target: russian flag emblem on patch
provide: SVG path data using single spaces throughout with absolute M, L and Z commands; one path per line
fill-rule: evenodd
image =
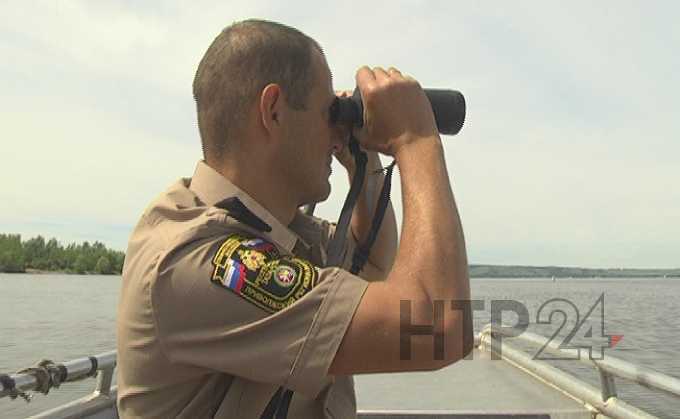
M 240 263 L 232 259 L 230 259 L 227 263 L 226 273 L 224 277 L 223 282 L 224 286 L 230 288 L 236 292 L 240 294 L 245 278 L 245 267 Z

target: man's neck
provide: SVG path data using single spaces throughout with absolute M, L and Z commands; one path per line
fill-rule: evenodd
M 297 210 L 297 204 L 294 199 L 287 186 L 281 183 L 281 179 L 271 175 L 272 171 L 259 168 L 255 164 L 251 165 L 239 165 L 238 163 L 224 164 L 221 168 L 213 168 L 232 183 L 242 190 L 266 209 L 283 225 L 287 226 L 292 222 Z

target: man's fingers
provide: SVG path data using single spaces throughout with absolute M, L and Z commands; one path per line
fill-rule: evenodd
M 386 78 L 389 78 L 389 76 L 385 70 L 381 67 L 375 67 L 373 68 L 373 72 L 375 75 L 377 81 L 382 80 Z
M 381 67 L 375 67 L 372 69 L 366 66 L 362 66 L 356 73 L 356 81 L 358 86 L 363 82 L 367 84 L 374 84 L 371 82 L 375 82 L 391 76 L 412 79 L 412 78 L 408 76 L 404 76 L 401 71 L 396 68 L 391 66 L 386 70 Z M 348 95 L 352 96 L 352 92 L 348 91 Z M 338 92 L 336 90 L 336 95 Z
M 387 71 L 387 73 L 391 76 L 395 75 L 403 77 L 402 73 L 397 69 L 393 67 L 389 67 Z
M 353 95 L 353 91 L 347 90 L 336 90 L 335 92 L 336 96 L 341 97 L 349 97 Z
M 356 73 L 356 82 L 358 86 L 367 86 L 375 84 L 376 80 L 375 75 L 371 69 L 366 66 L 362 66 Z

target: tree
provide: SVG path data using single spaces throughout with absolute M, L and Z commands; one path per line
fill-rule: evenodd
M 55 238 L 51 238 L 46 244 L 46 253 L 47 257 L 48 265 L 47 269 L 53 271 L 64 270 L 66 266 L 64 259 L 64 249 Z
M 107 249 L 105 245 L 98 241 L 91 243 L 86 241 L 81 244 L 71 243 L 64 247 L 54 238 L 47 240 L 41 235 L 22 242 L 20 235 L 0 234 L 0 272 L 25 272 L 27 268 L 49 271 L 63 271 L 82 274 L 90 272 L 104 274 L 121 274 L 125 256 L 124 252 Z
M 68 270 L 73 270 L 75 265 L 76 260 L 79 253 L 78 246 L 74 243 L 70 243 L 64 251 L 64 255 L 65 267 Z
M 109 260 L 106 256 L 101 256 L 98 260 L 95 266 L 94 272 L 98 274 L 112 274 L 113 272 L 111 264 Z
M 47 269 L 48 267 L 47 254 L 45 240 L 41 235 L 30 239 L 23 243 L 24 253 L 27 267 L 35 269 Z
M 81 274 L 82 274 L 86 273 L 88 269 L 87 262 L 87 257 L 82 253 L 77 256 L 77 257 L 74 264 L 73 269 L 76 273 Z
M 112 264 L 112 268 L 115 273 L 122 273 L 124 262 L 125 257 L 125 253 L 120 251 L 108 250 L 107 255 Z
M 20 235 L 10 235 L 0 234 L 0 272 L 25 272 L 25 257 Z

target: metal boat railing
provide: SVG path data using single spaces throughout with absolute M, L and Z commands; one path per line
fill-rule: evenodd
M 551 386 L 592 407 L 601 413 L 613 418 L 652 418 L 656 417 L 618 399 L 615 382 L 616 377 L 680 398 L 680 379 L 666 375 L 655 370 L 637 365 L 614 357 L 604 355 L 600 360 L 579 356 L 579 349 L 564 349 L 546 337 L 524 331 L 520 333 L 515 329 L 488 324 L 480 333 L 480 346 L 500 356 L 505 360 Z M 497 337 L 512 338 L 539 348 L 561 359 L 575 359 L 596 369 L 600 378 L 600 388 L 598 389 L 573 376 L 542 361 L 537 360 L 511 345 L 507 340 L 500 341 Z
M 112 387 L 113 376 L 116 365 L 116 351 L 109 351 L 101 354 L 85 358 L 81 358 L 59 364 L 53 367 L 30 368 L 34 371 L 27 373 L 20 373 L 9 376 L 10 382 L 0 383 L 0 398 L 7 397 L 17 398 L 19 395 L 29 402 L 31 396 L 27 392 L 40 390 L 46 394 L 52 388 L 58 387 L 64 383 L 84 380 L 96 376 L 96 385 L 93 393 L 85 397 L 32 417 L 33 418 L 44 418 L 61 419 L 80 418 L 107 410 L 115 411 L 116 387 Z
M 110 351 L 95 356 L 68 361 L 58 365 L 63 368 L 46 368 L 44 373 L 48 374 L 47 379 L 53 384 L 48 387 L 57 387 L 63 383 L 77 381 L 96 376 L 97 382 L 95 393 L 100 394 L 107 395 L 110 391 L 113 374 L 116 364 L 116 351 Z M 3 384 L 0 384 L 0 398 L 11 396 L 14 389 L 19 393 L 36 390 L 42 386 L 40 374 L 30 373 L 20 373 L 9 376 L 15 384 L 7 389 Z
M 621 378 L 676 397 L 680 397 L 680 379 L 606 355 L 600 360 L 577 357 L 577 350 L 564 349 L 542 336 L 527 332 L 519 334 L 511 328 L 488 325 L 475 338 L 475 345 L 481 350 L 489 351 L 546 384 L 586 405 L 596 413 L 607 417 L 624 419 L 655 418 L 648 413 L 619 399 L 616 392 L 615 378 Z M 66 419 L 88 417 L 99 412 L 110 411 L 110 416 L 97 416 L 116 418 L 115 403 L 117 389 L 112 383 L 116 362 L 116 351 L 111 351 L 91 357 L 78 359 L 44 369 L 42 375 L 35 369 L 27 373 L 20 373 L 7 376 L 0 385 L 0 398 L 26 396 L 26 392 L 57 387 L 65 382 L 80 381 L 96 375 L 97 382 L 93 393 L 88 396 L 32 417 L 36 419 L 41 418 Z M 516 340 L 534 346 L 542 347 L 544 351 L 563 358 L 576 359 L 595 368 L 599 374 L 601 384 L 599 389 L 543 361 L 538 361 L 512 344 L 509 340 Z M 359 418 L 445 418 L 460 417 L 460 412 L 448 411 L 359 411 Z
M 97 380 L 94 391 L 87 396 L 32 417 L 37 418 L 67 419 L 72 418 L 81 418 L 101 412 L 110 411 L 115 418 L 116 387 L 111 385 L 116 364 L 116 351 L 109 351 L 101 354 L 85 358 L 80 358 L 62 363 L 29 368 L 30 372 L 12 374 L 4 383 L 0 383 L 0 398 L 7 397 L 16 398 L 20 396 L 30 402 L 31 395 L 27 392 L 40 391 L 46 394 L 52 388 L 58 387 L 65 383 L 84 380 L 95 376 Z

